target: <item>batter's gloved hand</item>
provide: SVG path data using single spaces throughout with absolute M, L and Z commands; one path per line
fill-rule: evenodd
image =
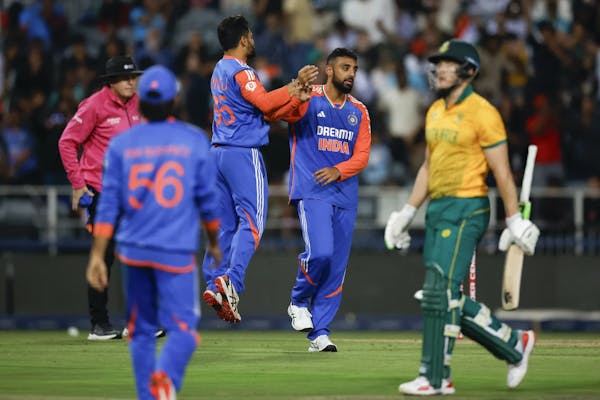
M 396 248 L 402 250 L 409 249 L 411 238 L 407 231 L 407 230 L 415 215 L 417 210 L 414 206 L 407 204 L 400 210 L 392 212 L 385 227 L 384 238 L 386 246 L 389 250 Z
M 517 213 L 506 219 L 507 226 L 502 233 L 499 242 L 498 246 L 501 251 L 506 251 L 512 243 L 517 244 L 523 251 L 527 255 L 533 255 L 535 251 L 535 248 L 540 232 L 536 225 L 531 222 L 531 221 L 523 219 L 520 213 Z

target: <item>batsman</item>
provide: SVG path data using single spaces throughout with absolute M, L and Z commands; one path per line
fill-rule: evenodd
M 507 385 L 511 388 L 518 386 L 527 372 L 528 360 L 535 343 L 535 332 L 514 330 L 491 314 L 490 308 L 463 295 L 459 287 L 468 272 L 469 264 L 478 243 L 487 230 L 490 214 L 490 206 L 485 178 L 491 169 L 504 205 L 507 226 L 498 246 L 503 252 L 514 242 L 528 255 L 533 255 L 539 235 L 538 227 L 520 215 L 517 193 L 508 159 L 506 132 L 499 112 L 485 99 L 473 91 L 472 82 L 479 72 L 480 61 L 476 48 L 467 42 L 453 39 L 442 44 L 437 53 L 428 58 L 432 65 L 430 82 L 438 97 L 426 114 L 426 148 L 425 159 L 419 170 L 408 201 L 401 210 L 392 212 L 385 227 L 385 242 L 388 249 L 407 249 L 411 243 L 408 228 L 419 207 L 429 197 L 430 201 L 426 211 L 426 225 L 424 251 L 425 274 L 421 304 L 424 321 L 421 362 L 417 378 L 398 386 L 401 393 L 413 395 L 443 395 L 456 393 L 452 382 L 450 364 L 455 341 L 460 332 L 480 344 L 496 357 L 508 363 Z

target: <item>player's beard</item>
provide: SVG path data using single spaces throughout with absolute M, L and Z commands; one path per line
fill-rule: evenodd
M 255 57 L 256 53 L 255 48 L 255 46 L 251 44 L 248 49 L 247 55 L 247 59 L 251 59 Z
M 336 89 L 345 94 L 349 94 L 352 90 L 353 86 L 353 82 L 351 83 L 349 87 L 344 85 L 344 82 L 336 78 L 335 72 L 333 72 L 332 79 L 332 83 Z
M 456 78 L 453 84 L 452 83 L 449 87 L 443 88 L 438 88 L 436 87 L 435 91 L 438 98 L 447 98 L 452 92 L 455 89 L 459 86 L 461 82 L 459 78 Z

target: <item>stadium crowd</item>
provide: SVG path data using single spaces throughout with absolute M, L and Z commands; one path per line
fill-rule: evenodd
M 517 177 L 521 177 L 527 145 L 533 143 L 539 146 L 535 184 L 548 186 L 567 185 L 600 187 L 600 158 L 595 154 L 600 145 L 600 4 L 589 0 L 443 0 L 105 0 L 99 1 L 24 0 L 4 2 L 1 19 L 3 52 L 1 57 L 2 131 L 0 138 L 0 184 L 67 184 L 56 143 L 81 100 L 99 88 L 96 77 L 102 73 L 106 59 L 119 54 L 132 54 L 141 70 L 158 63 L 168 67 L 177 75 L 182 89 L 177 106 L 177 116 L 210 131 L 212 107 L 209 82 L 214 65 L 221 56 L 216 35 L 216 25 L 225 15 L 242 14 L 250 20 L 255 37 L 257 56 L 253 63 L 268 90 L 290 80 L 299 67 L 310 62 L 323 67 L 324 57 L 335 47 L 347 47 L 358 53 L 360 67 L 353 94 L 367 105 L 372 117 L 373 139 L 370 163 L 360 177 L 368 185 L 409 185 L 424 155 L 423 112 L 433 99 L 428 83 L 430 66 L 426 58 L 446 39 L 456 37 L 476 44 L 483 64 L 474 88 L 500 109 L 509 134 L 511 165 Z M 289 162 L 286 125 L 273 125 L 270 145 L 263 150 L 271 183 L 284 183 Z

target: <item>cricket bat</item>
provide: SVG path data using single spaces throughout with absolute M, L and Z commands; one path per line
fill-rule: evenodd
M 512 244 L 507 251 L 504 264 L 502 292 L 502 308 L 505 310 L 513 310 L 519 307 L 521 277 L 524 257 L 523 251 L 517 244 Z M 528 152 L 520 196 L 520 210 L 524 219 L 530 219 L 531 204 L 529 200 L 535 163 L 537 152 L 537 146 L 531 144 L 528 148 Z

